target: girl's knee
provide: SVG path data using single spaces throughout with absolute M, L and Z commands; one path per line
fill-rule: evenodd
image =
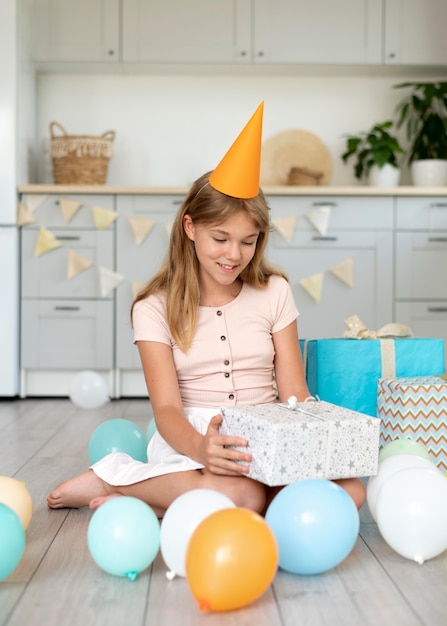
M 229 496 L 237 506 L 249 509 L 260 514 L 264 511 L 266 500 L 266 491 L 264 485 L 249 478 L 242 477 L 238 478 L 235 478 L 231 488 Z
M 208 472 L 202 471 L 201 487 L 215 489 L 226 495 L 238 507 L 246 508 L 254 511 L 258 513 L 262 513 L 265 507 L 266 499 L 266 490 L 264 485 L 256 481 L 244 476 L 237 477 L 219 476 L 214 475 Z
M 244 481 L 245 485 L 243 486 L 241 496 L 242 496 L 243 504 L 239 505 L 254 511 L 255 512 L 260 514 L 264 511 L 266 503 L 266 489 L 264 485 L 251 479 L 245 479 Z

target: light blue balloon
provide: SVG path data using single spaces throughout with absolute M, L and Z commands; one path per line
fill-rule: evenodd
M 93 514 L 88 527 L 87 542 L 91 556 L 100 568 L 113 575 L 126 577 L 133 580 L 153 562 L 160 548 L 160 522 L 152 509 L 144 502 L 136 498 L 125 496 L 119 496 L 106 502 L 98 509 Z
M 343 561 L 351 551 L 357 540 L 360 522 L 358 511 L 352 499 L 345 490 L 333 482 L 323 479 L 305 479 L 286 486 L 273 499 L 267 511 L 265 519 L 276 537 L 279 549 L 279 565 L 282 569 L 297 574 L 307 575 L 316 574 L 329 570 Z
M 4 580 L 12 573 L 19 563 L 24 552 L 26 541 L 25 531 L 22 523 L 18 515 L 9 507 L 0 502 L 0 581 Z
M 157 432 L 156 424 L 154 419 L 151 419 L 149 423 L 147 428 L 147 432 L 146 437 L 147 435 L 147 440 L 149 443 L 155 433 Z
M 116 452 L 123 452 L 135 459 L 143 462 L 147 462 L 147 440 L 142 430 L 135 424 L 129 420 L 117 418 L 108 420 L 99 425 L 91 435 L 88 446 L 88 455 L 91 464 L 95 463 L 108 454 Z

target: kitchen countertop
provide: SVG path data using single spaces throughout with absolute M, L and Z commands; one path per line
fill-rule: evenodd
M 447 187 L 430 187 L 400 186 L 389 188 L 384 188 L 368 186 L 320 186 L 307 187 L 301 186 L 267 186 L 262 188 L 266 195 L 321 196 L 394 196 L 398 197 L 413 196 L 447 196 Z M 113 185 L 66 185 L 44 184 L 29 184 L 19 186 L 17 191 L 21 194 L 96 194 L 153 195 L 185 195 L 190 189 L 186 186 L 169 186 L 157 187 Z

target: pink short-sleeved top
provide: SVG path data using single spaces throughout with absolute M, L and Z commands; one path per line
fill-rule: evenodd
M 187 407 L 215 407 L 273 402 L 276 397 L 273 372 L 274 350 L 272 334 L 285 328 L 297 318 L 298 313 L 290 286 L 284 278 L 275 275 L 270 277 L 268 284 L 265 288 L 256 288 L 244 283 L 239 295 L 232 302 L 220 307 L 199 307 L 198 324 L 192 344 L 186 353 L 181 351 L 173 339 L 166 320 L 164 294 L 153 294 L 136 304 L 133 313 L 134 341 L 154 341 L 171 345 L 183 404 Z

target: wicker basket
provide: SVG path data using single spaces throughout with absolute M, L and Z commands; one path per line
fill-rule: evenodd
M 100 136 L 83 136 L 69 135 L 59 122 L 51 122 L 50 127 L 50 155 L 52 160 L 54 180 L 56 184 L 106 184 L 109 160 L 113 155 L 113 141 L 115 137 L 115 131 L 108 131 Z M 59 130 L 63 135 L 55 135 L 55 129 Z

